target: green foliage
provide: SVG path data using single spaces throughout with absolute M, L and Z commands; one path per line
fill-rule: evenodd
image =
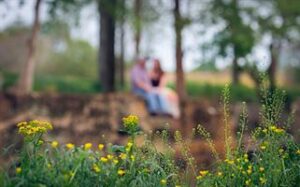
M 218 85 L 193 82 L 189 81 L 191 82 L 187 82 L 187 91 L 190 96 L 195 97 L 203 97 L 211 99 L 218 99 L 220 94 L 222 94 L 222 92 L 224 85 Z M 232 102 L 233 101 L 246 101 L 248 102 L 257 101 L 257 98 L 255 90 L 246 86 L 240 84 L 238 85 L 232 86 L 231 91 Z M 171 87 L 175 87 L 176 86 L 170 85 Z
M 219 70 L 216 66 L 214 62 L 212 61 L 209 61 L 205 62 L 200 64 L 202 65 L 199 65 L 196 69 L 192 70 L 196 72 L 200 71 L 198 72 L 205 71 L 214 72 L 218 72 Z
M 16 84 L 18 77 L 19 76 L 15 73 L 6 71 L 1 71 L 0 69 L 0 77 L 2 78 L 2 82 L 0 86 L 0 89 L 6 90 L 10 87 Z
M 263 94 L 269 97 L 263 97 L 262 113 L 261 111 L 262 118 L 260 124 L 253 132 L 250 140 L 247 141 L 247 145 L 242 144 L 242 137 L 244 133 L 247 116 L 247 112 L 243 108 L 240 124 L 240 130 L 237 135 L 238 139 L 237 147 L 226 150 L 225 160 L 217 162 L 214 168 L 213 172 L 204 171 L 200 171 L 197 180 L 197 185 L 200 186 L 297 186 L 300 182 L 299 163 L 300 165 L 300 146 L 294 142 L 293 138 L 286 131 L 286 127 L 279 123 L 282 108 L 284 103 L 283 96 L 279 90 L 272 94 L 268 93 L 264 88 L 262 96 Z M 224 112 L 229 109 L 226 105 L 229 95 L 228 89 L 224 89 Z M 206 133 L 200 132 L 203 136 L 207 137 Z M 225 142 L 230 140 L 226 136 L 225 136 Z M 211 140 L 207 138 L 208 144 L 211 144 Z M 226 133 L 226 126 L 225 128 L 225 135 Z
M 130 126 L 129 130 L 132 137 L 125 146 L 119 146 L 119 149 L 114 149 L 114 146 L 110 144 L 104 145 L 99 143 L 97 152 L 90 149 L 94 146 L 89 142 L 81 146 L 76 146 L 73 144 L 69 143 L 64 146 L 55 141 L 49 142 L 43 138 L 43 133 L 36 131 L 36 134 L 31 131 L 40 127 L 29 125 L 32 123 L 23 122 L 18 124 L 19 132 L 22 129 L 23 134 L 27 140 L 18 158 L 18 163 L 11 165 L 10 171 L 13 173 L 9 176 L 5 176 L 4 180 L 2 183 L 3 186 L 158 186 L 175 185 L 177 173 L 173 172 L 173 164 L 168 157 L 158 152 L 150 141 L 146 140 L 143 146 L 139 147 L 134 143 L 135 135 L 131 133 L 132 128 L 136 126 L 137 122 L 136 118 L 129 117 L 124 119 L 124 128 Z M 35 121 L 37 125 L 45 122 Z M 29 132 L 31 138 L 28 140 Z
M 43 75 L 41 75 L 36 77 L 34 85 L 34 90 L 37 91 L 49 91 L 65 93 L 97 93 L 101 91 L 101 87 L 98 82 L 97 80 L 93 80 L 79 77 L 71 76 L 63 76 L 47 75 L 49 76 Z
M 219 24 L 224 24 L 224 25 L 215 36 L 213 42 L 218 47 L 218 51 L 219 55 L 223 56 L 227 56 L 229 51 L 227 50 L 232 50 L 233 54 L 236 58 L 244 57 L 251 52 L 252 49 L 255 44 L 254 30 L 250 26 L 246 24 L 242 18 L 242 13 L 245 12 L 244 8 L 240 5 L 238 1 L 234 0 L 227 1 L 219 0 L 212 0 L 207 6 L 211 8 L 209 14 L 211 14 L 211 19 L 210 21 L 214 24 L 218 23 Z
M 97 68 L 98 70 L 97 61 L 97 55 L 96 51 L 88 42 L 80 40 L 67 40 L 66 43 L 59 43 L 58 46 L 54 47 L 53 51 L 50 52 L 49 58 L 46 62 L 40 65 L 38 72 L 41 75 L 46 75 L 67 76 L 71 76 L 94 80 L 97 79 Z

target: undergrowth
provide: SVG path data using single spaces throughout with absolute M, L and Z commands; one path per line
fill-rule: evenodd
M 180 148 L 178 153 L 185 162 L 184 167 L 180 166 L 171 142 L 171 135 L 166 131 L 158 133 L 164 144 L 162 152 L 158 151 L 153 140 L 153 135 L 148 135 L 139 131 L 139 120 L 137 116 L 131 115 L 123 119 L 123 129 L 129 136 L 127 144 L 123 145 L 100 144 L 96 146 L 89 143 L 79 146 L 70 143 L 63 145 L 54 140 L 46 140 L 44 134 L 53 129 L 49 122 L 36 121 L 22 122 L 18 124 L 18 133 L 24 137 L 24 144 L 16 159 L 7 170 L 0 175 L 0 186 L 156 186 L 214 186 L 218 187 L 259 186 L 269 187 L 286 186 L 291 187 L 300 185 L 300 147 L 294 141 L 292 136 L 286 132 L 293 118 L 281 119 L 281 114 L 284 103 L 284 97 L 281 91 L 270 92 L 263 89 L 262 96 L 261 119 L 259 126 L 252 132 L 247 144 L 244 143 L 247 124 L 247 113 L 245 102 L 240 117 L 239 129 L 236 138 L 232 138 L 229 106 L 230 98 L 230 89 L 227 85 L 223 91 L 224 133 L 224 146 L 225 154 L 217 152 L 210 134 L 200 124 L 194 132 L 201 134 L 207 142 L 215 159 L 212 169 L 208 170 L 197 166 L 189 147 L 189 143 L 179 131 L 175 131 L 174 138 L 175 142 Z M 143 145 L 138 146 L 136 142 L 136 136 L 145 136 Z

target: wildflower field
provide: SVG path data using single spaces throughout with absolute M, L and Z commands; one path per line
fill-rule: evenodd
M 195 131 L 204 137 L 210 148 L 215 161 L 209 168 L 203 168 L 195 164 L 195 158 L 189 153 L 189 147 L 181 133 L 177 131 L 172 135 L 165 131 L 160 132 L 159 135 L 164 143 L 164 148 L 162 152 L 158 151 L 152 139 L 152 135 L 141 132 L 139 126 L 139 118 L 133 114 L 123 118 L 123 131 L 129 134 L 127 144 L 123 145 L 102 144 L 94 145 L 88 142 L 83 145 L 75 145 L 71 143 L 61 144 L 55 140 L 47 140 L 44 135 L 53 129 L 51 123 L 35 120 L 17 124 L 19 134 L 24 137 L 24 144 L 14 161 L 6 168 L 2 168 L 0 179 L 0 186 L 170 186 L 174 187 L 183 186 L 222 186 L 226 187 L 237 186 L 262 186 L 267 187 L 286 186 L 295 187 L 300 186 L 300 147 L 293 139 L 288 130 L 292 118 L 286 119 L 286 124 L 281 124 L 280 115 L 284 102 L 284 96 L 278 90 L 271 94 L 267 93 L 263 94 L 261 113 L 261 121 L 258 127 L 252 132 L 250 140 L 246 145 L 242 138 L 247 128 L 247 112 L 245 106 L 240 117 L 240 124 L 236 138 L 231 137 L 229 132 L 230 118 L 228 106 L 229 102 L 229 87 L 225 87 L 223 95 L 225 132 L 224 148 L 226 154 L 221 154 L 216 151 L 214 144 L 209 133 L 200 124 Z M 170 144 L 170 136 L 174 136 L 175 141 L 181 148 L 181 155 L 185 162 L 184 166 L 180 165 L 175 155 L 175 151 Z M 142 145 L 137 145 L 136 136 L 144 136 L 144 141 Z

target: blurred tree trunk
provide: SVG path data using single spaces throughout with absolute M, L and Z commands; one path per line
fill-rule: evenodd
M 135 43 L 135 56 L 136 58 L 140 56 L 140 48 L 141 32 L 142 28 L 141 27 L 141 12 L 142 4 L 142 0 L 135 0 L 134 9 L 135 16 L 134 21 L 135 31 L 134 35 Z
M 239 77 L 240 71 L 239 73 L 240 69 L 239 71 L 238 61 L 236 56 L 235 55 L 233 60 L 232 67 L 232 81 L 233 85 L 237 85 L 239 82 Z
M 186 100 L 185 102 L 186 96 L 186 92 L 184 74 L 182 62 L 183 57 L 182 44 L 182 36 L 183 24 L 180 9 L 180 0 L 174 0 L 174 7 L 173 11 L 174 17 L 174 23 L 175 37 L 176 43 L 175 41 L 176 55 L 176 90 L 179 97 L 180 112 L 181 120 L 181 125 L 185 125 L 185 108 Z
M 125 70 L 124 68 L 125 62 L 124 58 L 125 54 L 125 20 L 124 15 L 125 17 L 125 1 L 127 0 L 120 0 L 121 2 L 121 14 L 122 16 L 120 22 L 120 51 L 119 68 L 119 78 L 121 89 L 124 89 L 125 79 Z
M 17 91 L 20 93 L 28 93 L 32 91 L 34 75 L 35 63 L 36 63 L 34 58 L 36 50 L 36 48 L 37 36 L 40 29 L 40 25 L 39 20 L 41 0 L 36 0 L 34 10 L 34 22 L 32 27 L 32 31 L 30 37 L 28 41 L 28 55 L 26 60 L 25 65 L 21 73 L 18 83 Z
M 270 55 L 270 64 L 267 71 L 269 80 L 270 88 L 271 92 L 272 91 L 275 89 L 276 85 L 276 73 L 277 69 L 278 59 L 279 47 L 280 49 L 279 45 L 276 45 L 276 44 L 273 40 L 269 47 Z
M 115 17 L 114 13 L 116 6 L 116 0 L 99 0 L 98 3 L 98 9 L 100 16 L 100 36 L 99 59 L 100 77 L 100 81 L 103 92 L 111 92 L 115 91 L 115 52 L 114 48 L 115 32 Z

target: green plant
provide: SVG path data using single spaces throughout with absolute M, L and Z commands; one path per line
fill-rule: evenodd
M 284 102 L 282 93 L 278 90 L 273 93 L 271 93 L 263 89 L 262 96 L 261 124 L 253 131 L 251 138 L 251 145 L 245 145 L 242 143 L 242 139 L 245 129 L 245 125 L 247 121 L 247 113 L 244 107 L 240 120 L 240 130 L 237 135 L 237 146 L 234 148 L 228 135 L 226 136 L 227 131 L 225 128 L 225 142 L 230 142 L 225 144 L 226 150 L 225 159 L 217 161 L 213 171 L 202 171 L 197 178 L 197 182 L 198 186 L 271 186 L 298 186 L 300 183 L 300 175 L 299 171 L 300 165 L 300 149 L 299 145 L 295 143 L 292 137 L 286 131 L 286 127 L 280 124 L 280 117 Z M 227 86 L 224 90 L 224 105 L 225 121 L 226 121 L 228 108 L 227 104 L 229 99 L 229 91 Z M 209 144 L 211 144 L 211 140 L 207 136 L 207 132 L 204 132 L 200 127 L 199 133 L 206 137 Z M 252 147 L 251 151 L 245 147 Z
M 196 185 L 201 187 L 212 186 L 220 187 L 235 186 L 250 186 L 275 187 L 279 186 L 296 187 L 300 182 L 300 147 L 286 131 L 290 122 L 289 118 L 284 126 L 280 118 L 284 102 L 282 93 L 278 90 L 271 93 L 263 89 L 262 98 L 261 120 L 260 124 L 252 133 L 250 143 L 245 144 L 243 140 L 247 122 L 247 113 L 246 106 L 244 102 L 240 119 L 239 130 L 235 140 L 230 132 L 230 114 L 229 110 L 230 94 L 230 87 L 226 86 L 223 91 L 224 130 L 225 137 L 224 144 L 225 155 L 218 153 L 209 133 L 200 125 L 194 130 L 201 134 L 206 140 L 212 151 L 215 161 L 210 170 L 206 168 L 199 169 L 189 148 L 189 140 L 185 140 L 179 131 L 175 131 L 175 145 L 179 146 L 180 157 L 185 161 L 185 168 L 176 164 L 175 151 L 172 147 L 170 134 L 165 130 L 152 134 L 144 134 L 139 130 L 139 118 L 133 115 L 123 118 L 124 132 L 129 135 L 128 142 L 124 145 L 99 144 L 97 150 L 93 150 L 93 145 L 88 142 L 80 146 L 69 143 L 61 145 L 56 141 L 47 141 L 43 135 L 53 128 L 48 122 L 36 121 L 22 122 L 18 124 L 19 133 L 24 136 L 24 145 L 15 162 L 8 168 L 8 172 L 0 172 L 0 186 L 178 186 L 192 186 Z M 153 140 L 156 136 L 160 137 L 163 143 L 163 152 L 158 151 Z M 143 145 L 138 146 L 136 142 L 136 136 L 145 136 Z
M 18 124 L 19 131 L 24 137 L 24 146 L 16 161 L 10 168 L 3 181 L 1 181 L 2 186 L 158 186 L 175 185 L 175 179 L 177 174 L 173 169 L 173 165 L 166 156 L 158 152 L 150 141 L 146 140 L 143 146 L 139 147 L 135 144 L 135 137 L 140 133 L 138 129 L 138 118 L 132 115 L 123 119 L 124 123 L 124 129 L 130 136 L 128 143 L 125 146 L 121 145 L 99 144 L 97 152 L 92 150 L 93 145 L 89 143 L 79 146 L 69 143 L 64 146 L 55 141 L 48 141 L 44 139 L 43 134 L 52 129 L 52 125 L 46 122 L 38 121 L 22 122 Z

